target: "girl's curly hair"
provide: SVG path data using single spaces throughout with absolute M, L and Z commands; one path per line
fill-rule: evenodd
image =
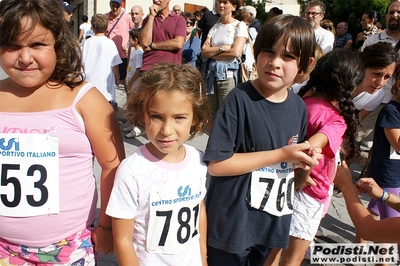
M 360 154 L 355 138 L 359 121 L 359 115 L 352 101 L 352 94 L 355 88 L 362 83 L 365 76 L 365 69 L 362 61 L 358 54 L 354 53 L 347 49 L 336 49 L 321 57 L 318 61 L 315 68 L 310 74 L 310 78 L 306 85 L 301 88 L 298 94 L 302 97 L 311 89 L 315 96 L 319 96 L 329 101 L 338 103 L 338 108 L 346 123 L 347 127 L 345 135 L 351 149 L 346 153 L 346 161 L 350 162 L 359 156 Z

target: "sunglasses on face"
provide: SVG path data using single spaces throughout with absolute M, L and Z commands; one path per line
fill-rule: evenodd
M 194 22 L 188 21 L 187 20 L 186 24 L 192 26 L 194 26 Z

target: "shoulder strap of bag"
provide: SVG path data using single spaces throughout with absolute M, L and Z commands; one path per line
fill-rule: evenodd
M 394 49 L 397 53 L 398 52 L 400 48 L 400 39 L 395 46 Z
M 121 18 L 123 16 L 124 12 L 123 10 L 121 14 L 115 23 L 113 25 L 109 31 L 106 36 L 108 38 L 111 33 Z

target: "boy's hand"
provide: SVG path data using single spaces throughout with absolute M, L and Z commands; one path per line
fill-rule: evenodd
M 314 166 L 318 165 L 319 164 L 318 160 L 322 158 L 322 149 L 312 147 L 308 141 L 298 144 L 290 145 L 283 147 L 286 148 L 292 149 L 292 151 L 288 151 L 290 157 L 292 157 L 289 161 L 293 162 L 295 168 L 301 168 L 305 170 L 309 170 Z

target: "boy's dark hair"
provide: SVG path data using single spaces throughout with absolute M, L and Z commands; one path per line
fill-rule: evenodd
M 347 125 L 346 136 L 351 148 L 346 155 L 346 161 L 350 162 L 358 157 L 360 154 L 355 138 L 358 125 L 359 114 L 352 101 L 352 94 L 357 86 L 361 84 L 365 76 L 365 69 L 361 58 L 355 53 L 348 49 L 338 48 L 326 54 L 319 59 L 314 69 L 311 73 L 307 84 L 300 89 L 298 95 L 302 97 L 309 91 L 312 91 L 315 95 L 332 102 L 338 102 L 339 111 L 344 118 Z
M 365 68 L 381 68 L 386 67 L 396 62 L 396 70 L 398 69 L 399 59 L 399 54 L 395 50 L 390 43 L 384 42 L 379 42 L 372 45 L 365 47 L 363 51 L 359 54 L 362 60 Z
M 283 10 L 278 8 L 279 7 L 273 7 L 269 10 L 272 12 L 277 15 L 279 15 L 283 14 Z
M 129 32 L 130 37 L 134 40 L 135 39 L 139 39 L 139 37 L 141 30 L 140 28 L 132 28 Z
M 82 19 L 83 22 L 87 22 L 88 20 L 88 16 L 86 15 L 82 15 L 81 19 Z
M 126 116 L 129 122 L 134 125 L 139 125 L 143 124 L 145 114 L 148 114 L 151 102 L 154 96 L 161 91 L 165 91 L 169 93 L 177 91 L 185 94 L 187 98 L 193 105 L 193 116 L 194 126 L 191 126 L 189 140 L 194 138 L 196 134 L 200 134 L 204 133 L 208 126 L 209 117 L 210 113 L 206 93 L 206 89 L 204 85 L 204 80 L 200 72 L 195 68 L 189 65 L 180 65 L 173 63 L 160 63 L 152 66 L 141 78 L 136 90 L 130 95 L 125 106 Z
M 281 37 L 283 37 L 285 46 L 288 44 L 289 38 L 291 41 L 292 49 L 295 56 L 299 57 L 299 73 L 306 72 L 309 64 L 310 57 L 313 57 L 316 47 L 316 41 L 313 30 L 310 24 L 300 17 L 287 14 L 276 16 L 270 19 L 263 25 L 258 34 L 254 44 L 254 56 L 256 61 L 260 52 L 271 50 L 274 45 L 278 42 Z
M 95 13 L 97 14 L 94 14 L 91 20 L 91 22 L 92 28 L 95 33 L 104 33 L 107 31 L 108 23 L 108 19 L 106 15 L 99 13 Z
M 65 84 L 71 88 L 81 84 L 84 80 L 82 69 L 80 49 L 79 45 L 74 39 L 64 17 L 63 9 L 56 0 L 2 0 L 0 3 L 0 47 L 13 46 L 21 35 L 25 35 L 34 31 L 36 25 L 40 25 L 50 31 L 54 37 L 55 41 L 54 47 L 56 55 L 56 66 L 49 80 L 57 85 Z M 29 18 L 32 23 L 29 28 L 24 28 L 21 24 L 22 18 Z
M 204 13 L 209 11 L 210 10 L 206 7 L 203 7 L 200 11 L 203 15 Z

